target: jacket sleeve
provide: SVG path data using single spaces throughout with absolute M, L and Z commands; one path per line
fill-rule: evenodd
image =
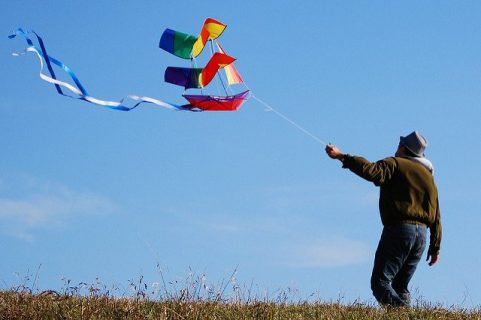
M 436 214 L 435 221 L 429 226 L 430 230 L 430 243 L 428 251 L 429 254 L 439 254 L 441 241 L 442 237 L 442 228 L 441 221 L 439 203 L 439 199 L 437 202 Z
M 374 163 L 369 161 L 362 157 L 346 155 L 343 161 L 343 167 L 348 169 L 357 175 L 373 183 L 377 186 L 382 185 L 390 181 L 395 172 L 397 168 L 397 164 L 394 158 L 388 158 L 378 161 Z

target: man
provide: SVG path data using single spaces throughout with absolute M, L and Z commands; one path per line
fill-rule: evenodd
M 419 132 L 415 131 L 401 138 L 395 156 L 372 163 L 361 157 L 342 153 L 340 149 L 334 145 L 328 144 L 325 150 L 329 157 L 340 160 L 345 168 L 380 187 L 379 209 L 383 225 L 383 229 L 376 253 L 371 280 L 371 288 L 375 297 L 380 304 L 392 306 L 408 306 L 410 302 L 410 297 L 408 285 L 422 256 L 426 242 L 426 228 L 430 228 L 430 242 L 427 257 L 430 267 L 438 261 L 442 232 L 437 188 L 433 178 L 433 167 L 430 161 L 424 157 L 424 151 L 427 145 L 426 140 Z

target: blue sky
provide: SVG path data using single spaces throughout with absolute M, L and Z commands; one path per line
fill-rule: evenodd
M 212 17 L 229 25 L 219 41 L 237 60 L 236 65 L 254 94 L 323 140 L 335 143 L 343 150 L 374 161 L 393 154 L 400 136 L 419 129 L 429 140 L 427 155 L 435 165 L 444 229 L 440 263 L 432 269 L 423 260 L 411 284 L 418 297 L 447 306 L 476 306 L 481 301 L 479 231 L 481 206 L 479 128 L 481 96 L 481 3 L 476 1 L 390 1 L 189 1 L 162 3 L 158 1 L 99 1 L 84 2 L 54 1 L 10 1 L 3 4 L 0 14 L 1 45 L 0 156 L 0 279 L 2 289 L 20 284 L 24 276 L 38 272 L 37 286 L 41 289 L 57 289 L 63 286 L 62 278 L 91 283 L 98 277 L 104 284 L 126 286 L 129 280 L 143 275 L 149 285 L 160 281 L 157 262 L 168 280 L 184 279 L 191 272 L 205 275 L 212 284 L 229 278 L 233 270 L 240 285 L 254 284 L 260 294 L 291 288 L 302 299 L 314 294 L 322 299 L 373 302 L 369 287 L 373 256 L 382 227 L 377 210 L 378 189 L 345 170 L 324 155 L 323 146 L 251 98 L 238 112 L 202 113 L 176 112 L 146 104 L 130 112 L 114 111 L 58 95 L 53 86 L 38 78 L 39 64 L 34 54 L 12 57 L 26 46 L 20 39 L 7 40 L 9 33 L 18 27 L 34 30 L 43 37 L 49 53 L 71 67 L 93 96 L 115 101 L 131 93 L 182 104 L 182 89 L 163 82 L 163 72 L 168 65 L 184 66 L 183 62 L 156 47 L 165 27 L 197 35 L 205 17 Z

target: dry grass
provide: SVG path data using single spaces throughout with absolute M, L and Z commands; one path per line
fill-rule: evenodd
M 166 284 L 162 278 L 161 284 L 154 291 L 145 283 L 142 277 L 135 281 L 129 281 L 129 294 L 123 293 L 119 295 L 118 289 L 109 289 L 97 280 L 92 284 L 81 283 L 72 285 L 70 280 L 66 280 L 63 289 L 59 292 L 50 290 L 46 291 L 33 290 L 25 284 L 0 292 L 0 319 L 145 319 L 246 319 L 403 319 L 481 319 L 481 309 L 445 308 L 441 306 L 417 301 L 414 308 L 397 308 L 389 309 L 361 303 L 344 304 L 339 302 L 293 301 L 289 291 L 279 293 L 273 299 L 253 297 L 251 288 L 240 289 L 235 280 L 234 273 L 230 280 L 215 286 L 207 285 L 205 276 L 197 277 L 191 274 L 182 284 L 176 282 Z
M 1 319 L 180 319 L 309 319 L 481 319 L 481 311 L 451 310 L 435 307 L 388 309 L 359 304 L 343 305 L 335 303 L 281 303 L 257 301 L 244 302 L 167 300 L 159 301 L 154 301 L 144 298 L 117 298 L 101 295 L 92 295 L 87 297 L 64 295 L 59 295 L 55 293 L 33 294 L 23 292 L 5 291 L 0 293 L 0 311 Z

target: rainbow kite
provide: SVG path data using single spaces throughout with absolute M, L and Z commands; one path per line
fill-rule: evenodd
M 192 67 L 168 67 L 165 71 L 164 80 L 175 85 L 183 86 L 186 90 L 192 88 L 202 89 L 211 82 L 220 69 L 224 69 L 228 85 L 240 84 L 244 82 L 232 63 L 236 59 L 227 55 L 220 45 L 216 43 L 218 52 L 214 52 L 214 47 L 212 44 L 212 55 L 205 67 L 201 68 L 195 67 L 195 59 L 203 50 L 208 40 L 213 42 L 222 34 L 226 27 L 224 24 L 211 18 L 206 19 L 202 28 L 200 34 L 197 38 L 187 34 L 169 29 L 165 30 L 159 42 L 159 47 L 176 56 L 185 59 L 191 59 L 192 63 Z M 183 94 L 183 97 L 189 101 L 189 104 L 182 107 L 193 110 L 226 111 L 237 110 L 248 97 L 250 91 L 248 90 L 235 94 L 229 95 L 223 82 L 226 96 L 201 95 Z M 218 77 L 223 81 L 221 76 Z
M 144 103 L 148 103 L 175 110 L 188 111 L 236 111 L 249 96 L 249 90 L 229 95 L 227 91 L 231 85 L 242 84 L 243 80 L 233 65 L 235 58 L 227 55 L 220 45 L 216 43 L 218 52 L 214 52 L 214 46 L 212 42 L 220 36 L 226 28 L 224 24 L 209 17 L 205 21 L 198 37 L 169 29 L 164 30 L 159 43 L 159 47 L 183 59 L 189 59 L 193 64 L 191 68 L 179 67 L 168 67 L 165 71 L 164 78 L 166 82 L 182 86 L 186 89 L 204 89 L 217 75 L 223 86 L 226 96 L 204 94 L 196 95 L 184 93 L 183 97 L 190 103 L 181 105 L 165 102 L 155 98 L 133 95 L 129 95 L 119 101 L 102 100 L 91 96 L 71 69 L 59 60 L 48 55 L 42 38 L 33 31 L 27 32 L 20 28 L 8 37 L 12 39 L 18 36 L 23 37 L 28 45 L 22 54 L 28 52 L 35 53 L 40 62 L 40 78 L 54 85 L 59 94 L 73 98 L 80 99 L 96 105 L 102 106 L 121 111 L 129 111 Z M 201 54 L 208 41 L 211 41 L 212 55 L 205 67 L 201 68 L 195 67 L 195 58 Z M 52 66 L 56 66 L 69 75 L 73 83 L 58 80 Z M 225 71 L 225 79 L 228 85 L 224 85 L 224 80 L 220 73 L 221 68 Z

